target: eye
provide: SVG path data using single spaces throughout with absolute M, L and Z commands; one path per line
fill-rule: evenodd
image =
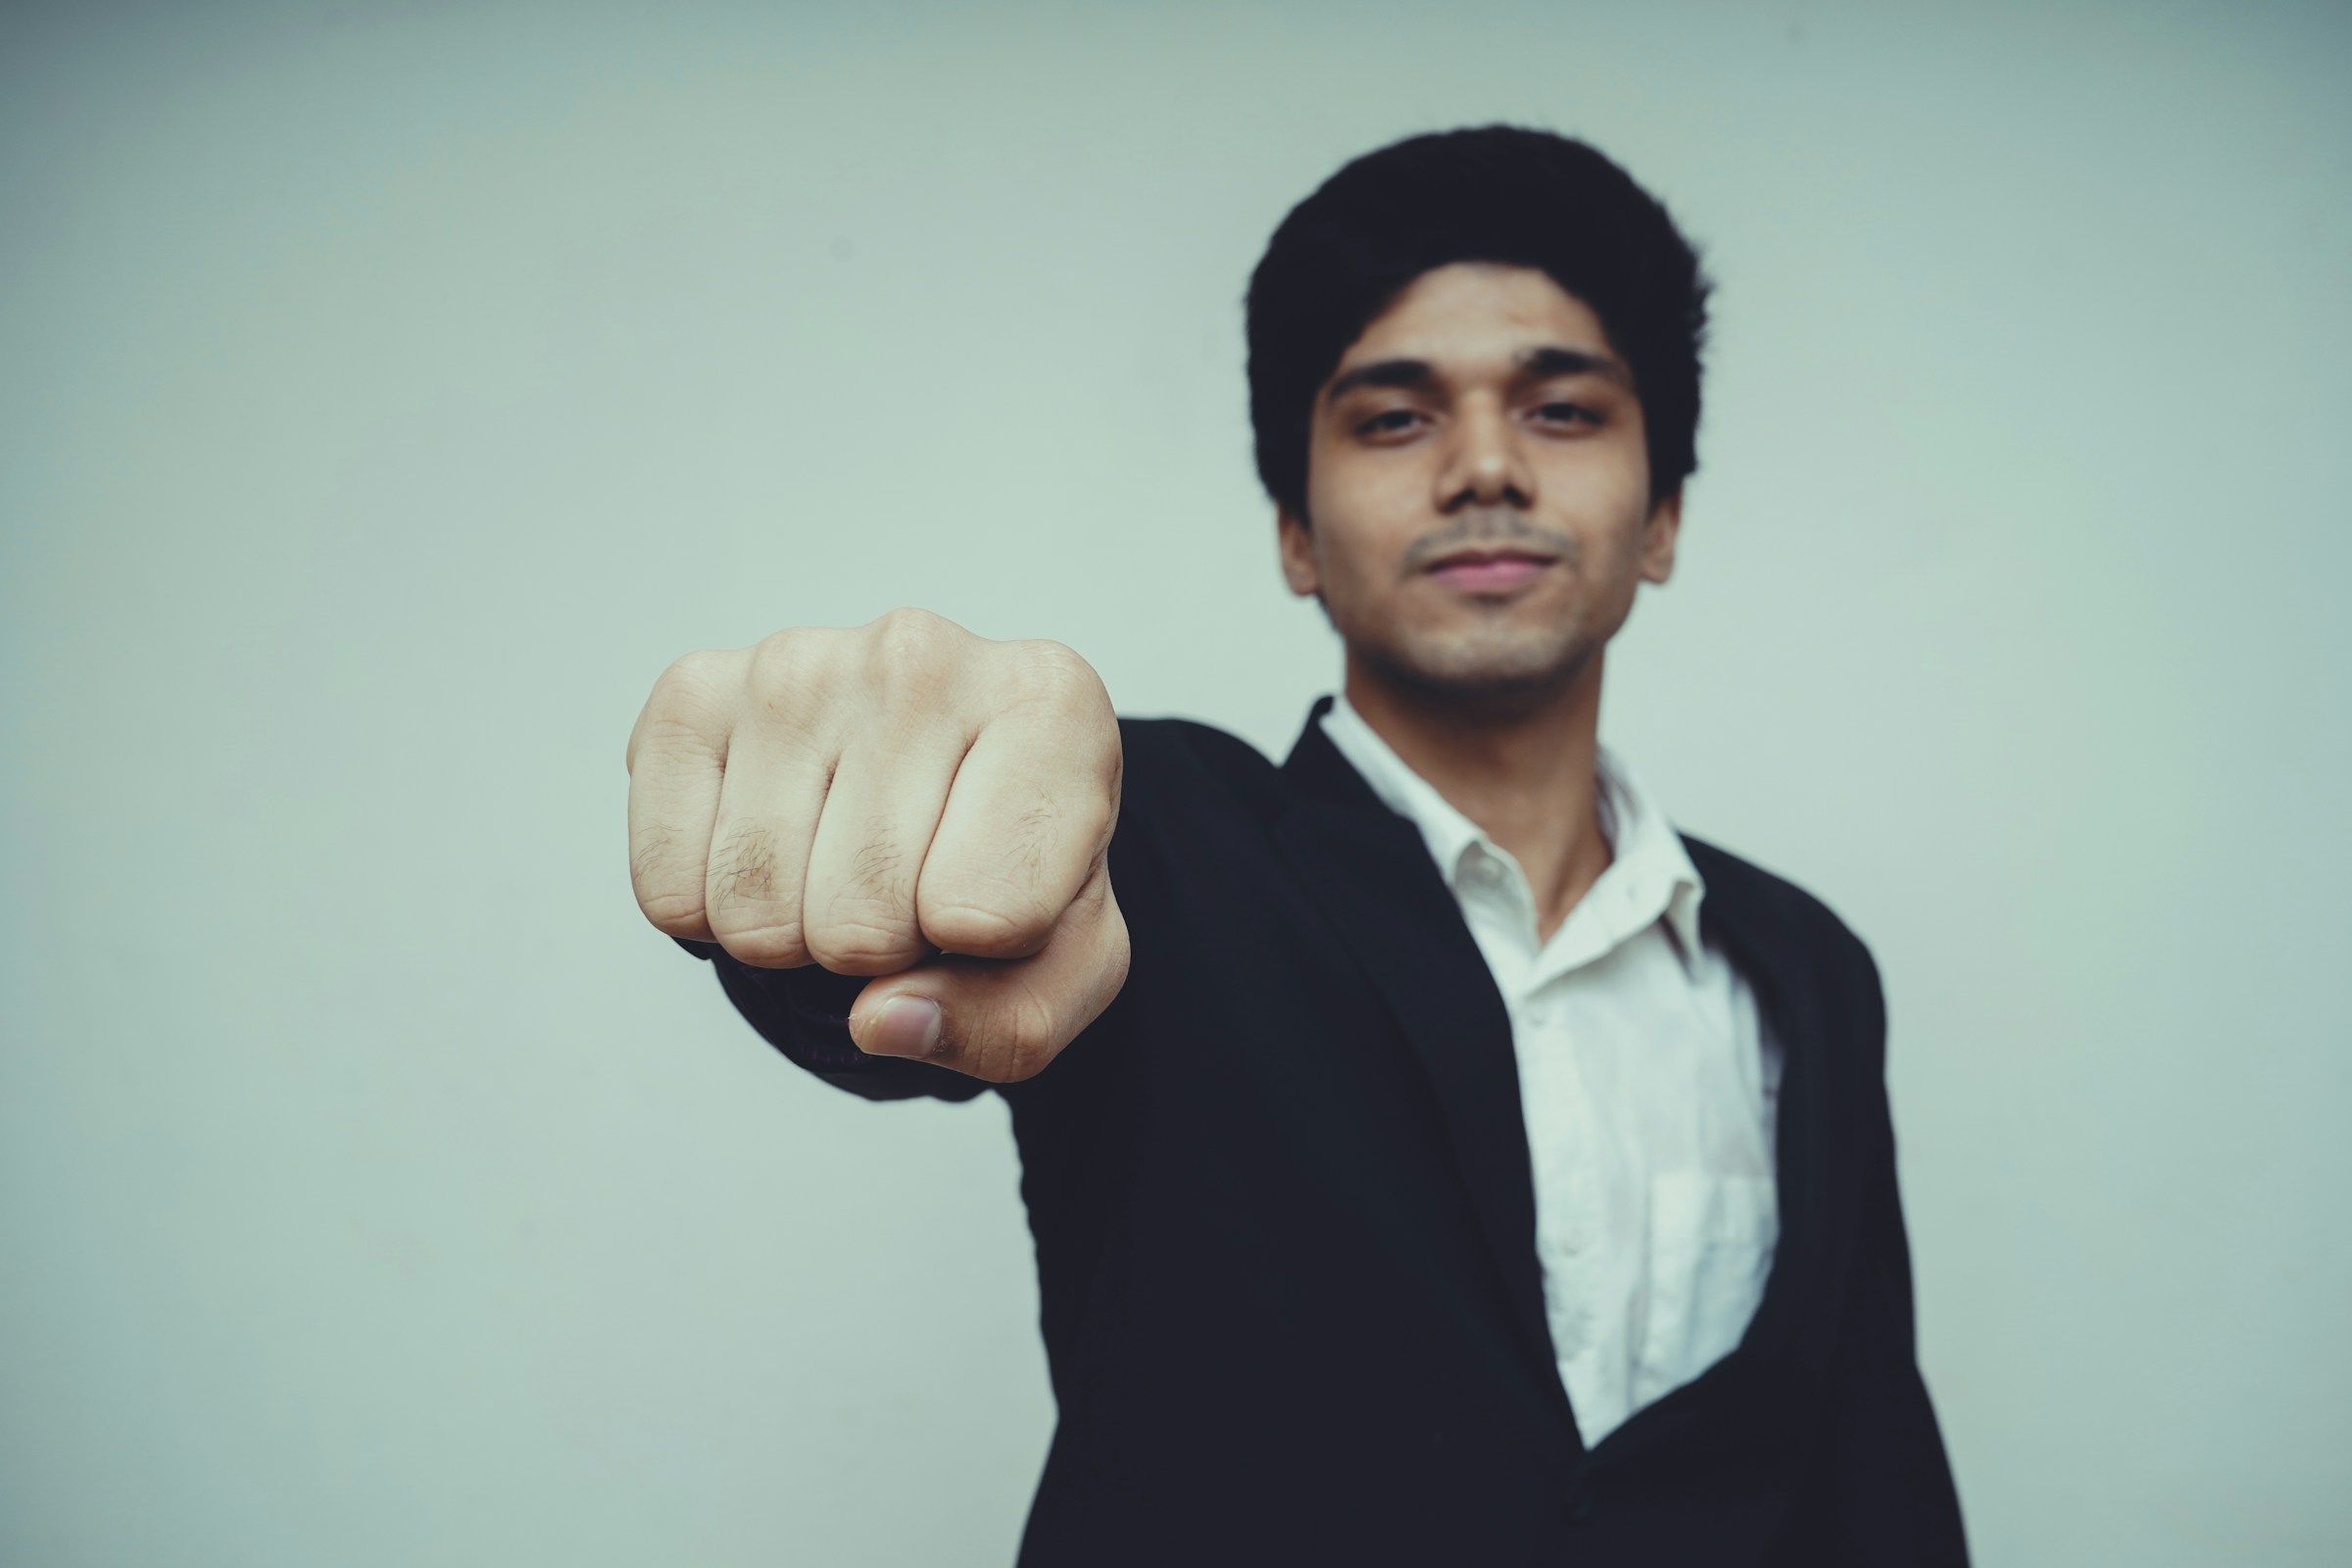
M 1394 432 L 1405 428 L 1401 424 L 1386 422 L 1393 420 L 1409 420 L 1419 416 L 1414 411 L 1407 409 L 1392 409 L 1376 415 L 1356 424 L 1355 433 L 1359 435 L 1371 435 Z
M 1600 416 L 1579 404 L 1555 401 L 1541 406 L 1539 413 L 1570 422 L 1585 422 L 1595 424 L 1602 422 Z

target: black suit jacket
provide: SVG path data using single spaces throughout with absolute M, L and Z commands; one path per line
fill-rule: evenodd
M 1132 937 L 1131 974 L 1114 1004 L 1038 1076 L 996 1087 L 924 1061 L 864 1056 L 842 1022 L 864 978 L 747 967 L 706 943 L 727 996 L 762 1036 L 810 1073 L 867 1099 L 1004 1097 L 1019 1147 L 1057 1423 L 1021 1543 L 1020 1567 L 1177 1564 L 1964 1564 L 1963 1527 L 1937 1425 L 1915 1360 L 1911 1277 L 1884 1080 L 1885 1007 L 1871 953 L 1822 902 L 1780 877 L 1685 834 L 1705 887 L 1700 925 L 1747 977 L 1785 1052 L 1776 1150 L 1782 1232 L 1759 1310 L 1736 1350 L 1587 1447 L 1555 1366 L 1542 1297 L 1530 1163 L 1508 1015 L 1490 969 L 1414 824 L 1380 801 L 1321 730 L 1322 697 L 1280 769 L 1241 738 L 1190 719 L 1121 717 L 1127 770 L 1109 872 Z

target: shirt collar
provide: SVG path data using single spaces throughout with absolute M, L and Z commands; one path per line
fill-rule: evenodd
M 1699 906 L 1706 888 L 1670 819 L 1622 756 L 1596 742 L 1596 767 L 1603 823 L 1610 836 L 1616 872 L 1648 880 L 1663 880 L 1669 889 L 1663 913 L 1687 969 L 1694 967 L 1700 951 Z M 1321 720 L 1327 735 L 1386 806 L 1417 825 L 1438 866 L 1458 896 L 1464 859 L 1474 846 L 1501 859 L 1506 854 L 1477 825 L 1402 760 L 1340 692 Z

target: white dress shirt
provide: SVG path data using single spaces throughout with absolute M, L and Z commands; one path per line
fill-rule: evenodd
M 1745 981 L 1719 949 L 1702 942 L 1697 909 L 1705 887 L 1668 818 L 1616 754 L 1598 748 L 1599 816 L 1614 858 L 1539 952 L 1534 895 L 1517 860 L 1402 761 L 1340 693 L 1323 718 L 1326 734 L 1386 804 L 1417 824 L 1493 973 L 1511 1018 L 1536 1200 L 1538 1251 L 1555 1360 L 1588 1447 L 1641 1407 L 1701 1373 L 1738 1345 L 1760 1298 L 1779 1234 L 1773 1135 L 1782 1058 Z

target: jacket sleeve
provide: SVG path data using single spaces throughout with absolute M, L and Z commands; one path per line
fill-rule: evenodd
M 1967 1568 L 1968 1554 L 1955 1485 L 1938 1426 L 1916 1357 L 1912 1270 L 1896 1177 L 1893 1132 L 1882 1088 L 1863 1211 L 1861 1244 L 1840 1342 L 1832 1364 L 1814 1469 L 1795 1509 L 1776 1561 L 1807 1568 L 1872 1568 L 1898 1563 L 1923 1568 Z M 1868 1038 L 1878 1052 L 1877 1068 L 1883 1085 L 1886 1027 L 1885 998 L 1875 963 L 1863 949 Z
M 687 953 L 711 963 L 725 996 L 757 1032 L 788 1059 L 814 1076 L 864 1099 L 880 1101 L 924 1098 L 954 1102 L 970 1101 L 992 1086 L 986 1081 L 927 1061 L 863 1054 L 855 1044 L 847 1023 L 852 1004 L 871 977 L 839 975 L 813 964 L 794 969 L 771 969 L 744 964 L 716 944 L 673 938 Z

